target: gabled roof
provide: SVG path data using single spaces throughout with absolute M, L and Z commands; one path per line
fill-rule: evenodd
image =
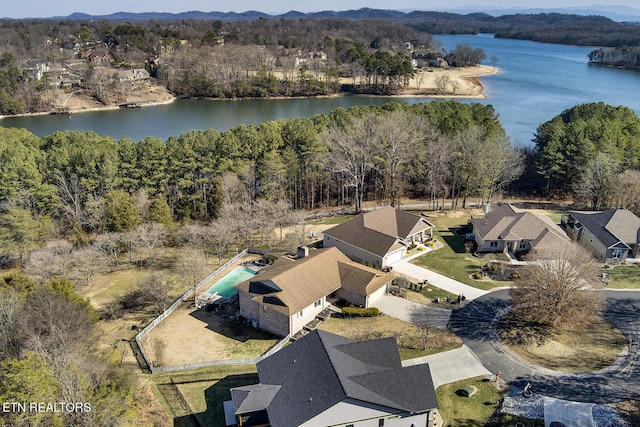
M 365 250 L 381 257 L 392 251 L 401 247 L 397 242 L 417 233 L 434 227 L 422 217 L 388 206 L 387 206 L 367 213 L 361 214 L 350 220 L 325 231 L 324 234 Z
M 631 212 L 625 209 L 614 209 L 605 211 L 571 211 L 568 213 L 577 220 L 603 243 L 607 247 L 611 247 L 615 245 L 619 242 L 623 242 L 628 248 L 630 245 L 640 243 L 640 219 Z
M 560 241 L 568 241 L 568 238 L 551 219 L 546 216 L 538 215 L 518 209 L 509 204 L 505 204 L 487 213 L 484 218 L 474 218 L 471 221 L 476 231 L 483 240 L 499 240 L 512 241 L 529 240 L 534 247 L 540 248 L 540 245 L 552 245 L 556 244 Z
M 348 289 L 353 290 L 363 295 L 369 295 L 390 281 L 392 277 L 377 270 L 353 262 L 336 247 L 311 251 L 308 257 L 293 260 L 285 259 L 278 260 L 272 265 L 265 268 L 261 273 L 246 281 L 235 286 L 239 289 L 253 295 L 254 300 L 262 304 L 269 304 L 273 309 L 290 316 L 337 290 L 343 286 Z
M 429 368 L 427 364 L 402 368 L 395 338 L 387 338 L 364 342 L 359 342 L 320 330 L 316 330 L 257 364 L 261 385 L 280 386 L 266 407 L 271 425 L 280 427 L 295 426 L 299 425 L 346 399 L 352 399 L 389 408 L 391 412 L 419 413 L 437 408 L 437 401 Z
M 267 385 L 258 384 L 241 387 L 231 389 L 231 394 L 235 409 L 236 409 L 235 414 L 243 414 L 266 409 L 282 386 L 276 385 Z

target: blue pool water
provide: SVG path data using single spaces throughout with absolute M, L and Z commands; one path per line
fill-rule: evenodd
M 228 298 L 237 292 L 234 286 L 256 275 L 255 271 L 251 269 L 243 267 L 236 267 L 234 270 L 227 274 L 206 292 L 213 294 L 217 292 L 220 296 Z

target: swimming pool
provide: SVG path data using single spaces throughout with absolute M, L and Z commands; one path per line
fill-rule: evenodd
M 211 294 L 217 294 L 223 297 L 228 298 L 237 292 L 234 286 L 256 275 L 254 270 L 244 267 L 237 267 L 227 274 L 208 290 L 207 292 Z

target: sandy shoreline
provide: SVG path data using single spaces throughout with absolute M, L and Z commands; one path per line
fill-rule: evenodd
M 408 87 L 402 89 L 401 93 L 396 95 L 385 95 L 385 97 L 398 98 L 414 97 L 437 98 L 483 99 L 487 96 L 483 93 L 484 87 L 479 79 L 482 77 L 500 73 L 499 69 L 491 66 L 479 65 L 480 66 L 444 70 L 440 69 L 420 70 L 409 82 Z M 60 98 L 64 97 L 64 102 L 59 102 L 68 108 L 71 114 L 90 112 L 114 110 L 124 108 L 119 105 L 101 105 L 91 98 L 83 95 L 70 96 L 63 93 Z M 149 91 L 141 97 L 143 99 L 137 104 L 141 107 L 164 105 L 174 102 L 177 98 L 164 88 L 157 86 L 148 86 Z M 438 86 L 437 81 L 444 74 L 448 75 L 448 85 L 443 94 L 434 94 Z M 0 119 L 12 117 L 19 117 L 45 115 L 51 114 L 51 112 L 39 112 L 14 115 L 0 115 Z M 339 93 L 325 97 L 349 96 L 349 93 Z M 343 79 L 340 83 L 352 83 L 352 79 Z M 272 97 L 271 99 L 289 99 L 289 97 Z

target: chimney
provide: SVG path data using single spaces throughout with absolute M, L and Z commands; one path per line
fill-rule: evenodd
M 491 210 L 491 206 L 490 202 L 488 202 L 485 204 L 484 211 L 485 217 Z
M 302 258 L 308 257 L 309 253 L 309 248 L 306 246 L 298 246 L 297 251 L 297 258 L 301 259 Z

